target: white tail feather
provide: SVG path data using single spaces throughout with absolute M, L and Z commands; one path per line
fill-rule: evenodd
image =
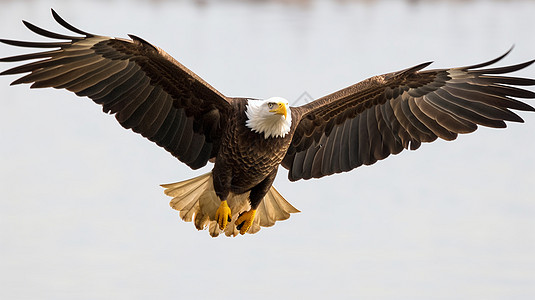
M 189 222 L 194 221 L 194 225 L 199 231 L 207 228 L 211 236 L 216 237 L 222 232 L 217 224 L 215 220 L 215 213 L 220 205 L 220 201 L 215 193 L 212 178 L 212 173 L 211 172 L 185 181 L 174 183 L 160 185 L 165 188 L 164 194 L 173 197 L 170 203 L 171 207 L 179 211 L 179 215 L 184 221 Z M 275 222 L 288 219 L 291 213 L 296 213 L 300 211 L 286 201 L 274 187 L 271 187 L 258 208 L 254 222 L 248 232 L 252 234 L 258 232 L 261 227 L 266 227 L 273 226 Z M 249 192 L 240 195 L 230 193 L 227 201 L 232 213 L 232 220 L 224 231 L 226 236 L 236 236 L 239 232 L 234 224 L 240 213 L 250 210 L 250 205 L 248 200 Z

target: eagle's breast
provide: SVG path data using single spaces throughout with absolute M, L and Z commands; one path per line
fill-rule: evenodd
M 226 167 L 231 169 L 232 175 L 232 182 L 233 188 L 248 189 L 256 185 L 271 173 L 282 161 L 290 144 L 293 134 L 295 125 L 284 137 L 273 137 L 265 138 L 263 133 L 255 132 L 246 126 L 247 117 L 245 112 L 246 108 L 247 100 L 243 99 L 235 99 L 233 102 L 233 112 L 222 138 L 220 151 L 216 161 L 224 164 Z

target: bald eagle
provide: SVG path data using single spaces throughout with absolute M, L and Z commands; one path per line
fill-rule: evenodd
M 523 122 L 521 118 L 510 110 L 535 111 L 533 107 L 513 98 L 535 98 L 535 93 L 514 86 L 534 86 L 535 80 L 502 75 L 528 67 L 533 61 L 497 68 L 485 68 L 505 57 L 508 53 L 485 63 L 462 67 L 421 71 L 431 63 L 425 63 L 396 72 L 375 76 L 304 105 L 291 108 L 287 100 L 277 97 L 261 100 L 250 98 L 234 98 L 225 96 L 159 48 L 136 36 L 125 39 L 90 34 L 71 25 L 52 10 L 53 17 L 62 26 L 78 35 L 70 36 L 49 31 L 23 21 L 28 29 L 42 36 L 57 40 L 49 42 L 31 42 L 1 39 L 4 44 L 49 50 L 3 58 L 2 62 L 34 61 L 5 70 L 1 75 L 28 73 L 11 84 L 31 83 L 31 88 L 49 87 L 66 89 L 80 96 L 86 96 L 102 106 L 104 112 L 112 114 L 124 128 L 131 129 L 164 148 L 179 160 L 193 169 L 203 167 L 210 161 L 215 163 L 211 172 L 182 182 L 162 185 L 167 195 L 173 197 L 170 203 L 184 221 L 193 221 L 197 229 L 207 229 L 213 237 L 223 232 L 228 236 L 256 232 L 262 227 L 272 226 L 277 221 L 286 219 L 298 210 L 285 200 L 272 185 L 280 165 L 287 169 L 289 180 L 317 178 L 351 170 L 362 165 L 370 165 L 404 149 L 418 150 L 422 142 L 431 142 L 437 139 L 454 140 L 458 134 L 476 131 L 478 125 L 499 128 L 507 127 L 504 121 Z

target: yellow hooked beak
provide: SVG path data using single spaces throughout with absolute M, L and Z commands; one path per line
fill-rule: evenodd
M 286 120 L 287 116 L 287 111 L 285 103 L 281 102 L 278 102 L 277 104 L 277 108 L 275 108 L 269 111 L 280 115 L 283 115 L 285 118 Z

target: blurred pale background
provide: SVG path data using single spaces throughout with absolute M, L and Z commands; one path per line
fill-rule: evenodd
M 507 130 L 481 129 L 452 143 L 440 141 L 351 172 L 318 180 L 289 183 L 285 169 L 280 171 L 275 187 L 302 212 L 255 235 L 213 239 L 178 218 L 157 184 L 184 180 L 210 170 L 192 171 L 157 146 L 122 127 L 89 100 L 58 90 L 29 90 L 27 86 L 7 87 L 15 77 L 1 77 L 0 86 L 0 299 L 243 299 L 535 299 L 535 114 L 521 113 L 527 124 L 510 124 Z M 433 67 L 461 66 L 496 58 L 514 44 L 515 48 L 501 65 L 521 62 L 535 58 L 535 3 L 530 1 L 195 1 L 0 1 L 0 37 L 16 39 L 39 39 L 22 27 L 21 18 L 50 29 L 58 29 L 49 12 L 51 6 L 74 25 L 92 33 L 124 37 L 130 32 L 157 44 L 226 95 L 260 97 L 281 96 L 295 102 L 305 91 L 315 99 L 373 75 L 394 71 L 434 59 Z M 0 57 L 22 53 L 28 50 L 0 45 Z M 515 75 L 534 78 L 534 66 Z

